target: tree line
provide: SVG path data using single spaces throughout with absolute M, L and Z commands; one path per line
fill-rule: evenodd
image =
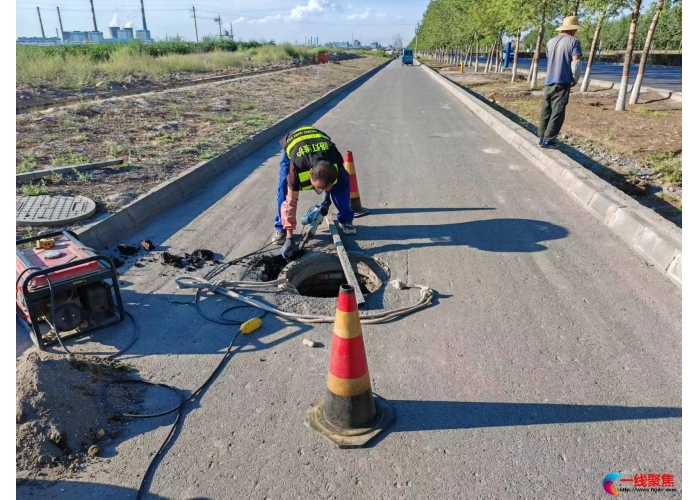
M 634 50 L 642 50 L 639 69 L 633 90 L 630 95 L 630 103 L 637 103 L 647 57 L 653 45 L 656 50 L 682 49 L 682 0 L 658 0 L 642 12 L 640 0 L 431 0 L 418 27 L 416 37 L 408 44 L 419 53 L 429 54 L 442 60 L 453 62 L 465 59 L 467 67 L 474 67 L 475 72 L 480 70 L 480 63 L 475 54 L 484 54 L 488 57 L 482 71 L 503 71 L 503 40 L 509 38 L 515 41 L 515 53 L 511 81 L 516 79 L 518 52 L 524 49 L 534 50 L 528 77 L 531 88 L 536 88 L 540 55 L 547 41 L 558 33 L 554 30 L 565 16 L 577 15 L 583 28 L 577 34 L 584 49 L 587 66 L 581 85 L 581 92 L 588 89 L 591 67 L 598 49 L 625 49 L 625 61 L 616 110 L 624 110 L 627 99 L 628 76 Z

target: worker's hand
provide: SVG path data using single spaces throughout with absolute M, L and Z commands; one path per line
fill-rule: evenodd
M 284 244 L 281 249 L 281 253 L 282 257 L 288 260 L 292 259 L 298 254 L 299 250 L 297 245 L 294 241 L 292 237 L 287 237 Z

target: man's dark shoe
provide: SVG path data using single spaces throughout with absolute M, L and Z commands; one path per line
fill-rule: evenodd
M 557 144 L 553 141 L 545 141 L 543 140 L 540 144 L 540 148 L 545 149 L 552 149 L 557 147 Z

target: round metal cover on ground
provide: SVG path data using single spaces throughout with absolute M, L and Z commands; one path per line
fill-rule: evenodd
M 67 224 L 77 221 L 86 219 L 94 215 L 96 208 L 95 202 L 88 198 L 80 196 L 42 195 L 40 196 L 24 196 L 17 198 L 16 207 L 16 225 L 21 226 L 47 226 Z

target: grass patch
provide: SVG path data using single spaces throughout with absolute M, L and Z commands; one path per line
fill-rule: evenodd
M 604 139 L 610 141 L 611 141 L 617 138 L 616 131 L 615 129 L 609 129 L 604 135 Z
M 35 184 L 31 181 L 27 184 L 26 184 L 21 187 L 21 191 L 24 196 L 34 196 L 43 195 L 48 193 L 46 186 L 45 180 L 42 179 L 40 183 Z
M 38 163 L 35 155 L 30 153 L 22 157 L 22 159 L 19 164 L 16 168 L 16 173 L 21 173 L 28 172 L 33 170 L 37 167 Z
M 258 115 L 254 115 L 250 114 L 252 115 L 246 115 L 243 121 L 244 125 L 249 126 L 261 126 L 265 124 L 267 119 L 263 116 Z
M 674 153 L 668 153 L 658 152 L 646 155 L 643 160 L 645 164 L 649 166 L 654 171 L 663 174 L 663 179 L 667 182 L 682 184 L 682 163 L 676 160 Z
M 119 144 L 115 144 L 111 143 L 106 159 L 110 160 L 119 158 L 128 152 L 128 149 L 124 146 Z
M 241 120 L 241 115 L 237 113 L 225 113 L 227 114 L 219 115 L 216 116 L 212 119 L 217 123 L 233 123 Z
M 92 174 L 74 169 L 73 170 L 73 171 L 76 176 L 75 181 L 79 184 L 83 184 L 89 182 L 93 180 L 93 178 Z
M 650 109 L 637 106 L 633 108 L 633 112 L 647 116 L 655 117 L 659 117 L 668 116 L 668 113 L 663 111 Z
M 66 155 L 61 155 L 52 157 L 52 166 L 65 166 L 72 165 L 89 163 L 89 158 L 84 155 L 79 153 L 75 153 L 71 151 Z
M 243 104 L 242 109 L 245 110 L 252 110 L 256 108 L 257 107 L 255 103 L 251 102 L 247 102 Z

